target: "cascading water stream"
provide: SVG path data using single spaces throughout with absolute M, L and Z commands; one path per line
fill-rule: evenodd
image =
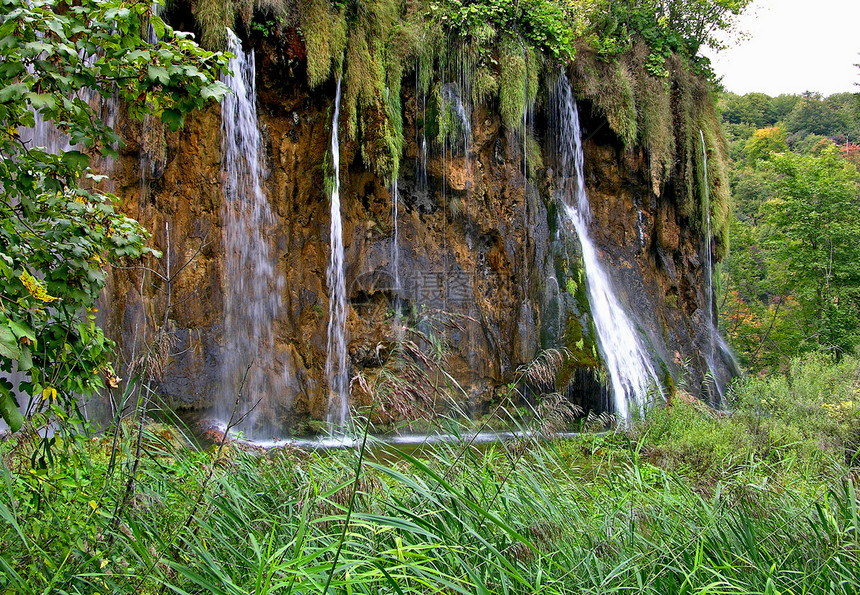
M 224 76 L 223 81 L 231 90 L 222 103 L 222 171 L 224 183 L 224 200 L 222 211 L 226 266 L 224 285 L 225 320 L 224 327 L 225 344 L 222 359 L 222 398 L 218 408 L 218 416 L 252 439 L 271 439 L 280 429 L 275 408 L 289 372 L 275 369 L 273 324 L 281 304 L 282 277 L 277 273 L 270 250 L 269 241 L 275 226 L 275 219 L 261 186 L 262 167 L 262 140 L 257 121 L 254 52 L 245 53 L 237 36 L 228 29 L 226 50 L 233 55 L 229 63 L 230 74 Z
M 164 147 L 166 143 L 163 137 L 164 131 L 157 117 L 152 114 L 146 113 L 141 122 L 139 176 L 139 206 L 142 211 L 149 197 L 149 179 L 160 174 L 164 164 Z M 159 42 L 159 37 L 151 23 L 147 27 L 147 35 L 146 39 L 150 46 L 157 46 Z M 153 14 L 161 18 L 164 4 L 155 1 L 152 5 Z
M 706 224 L 705 249 L 705 271 L 707 283 L 707 289 L 708 293 L 707 298 L 708 322 L 712 329 L 711 334 L 711 352 L 713 352 L 713 320 L 714 322 L 713 301 L 714 296 L 713 287 L 713 270 L 711 216 L 710 210 L 707 148 L 704 136 L 704 132 L 700 130 L 702 145 L 703 169 L 703 207 Z
M 711 223 L 709 175 L 708 168 L 707 147 L 703 130 L 699 130 L 702 144 L 703 184 L 703 207 L 706 226 L 706 231 L 704 251 L 706 284 L 707 288 L 707 322 L 709 336 L 706 357 L 711 378 L 708 387 L 713 387 L 722 402 L 723 398 L 723 390 L 717 378 L 716 361 L 716 354 L 718 338 L 714 313 L 713 262 L 712 232 Z
M 392 212 L 393 228 L 392 253 L 392 269 L 393 289 L 395 297 L 396 302 L 402 290 L 402 285 L 400 277 L 400 271 L 399 262 L 400 258 L 399 241 L 399 227 L 398 223 L 399 213 L 399 191 L 397 178 L 392 182 L 392 188 L 391 193 L 393 214 Z
M 603 268 L 588 230 L 591 214 L 584 180 L 584 160 L 578 111 L 567 77 L 562 73 L 557 82 L 553 97 L 560 179 L 558 185 L 565 214 L 575 229 L 581 243 L 587 290 L 600 352 L 610 378 L 616 415 L 625 420 L 630 420 L 631 406 L 641 413 L 645 409 L 650 388 L 659 386 L 657 377 L 648 355 L 641 345 L 634 327 L 615 294 L 610 280 Z M 570 204 L 564 199 L 574 199 L 574 204 Z
M 329 263 L 327 269 L 327 280 L 329 291 L 329 313 L 326 370 L 329 390 L 327 420 L 332 433 L 342 434 L 346 432 L 349 419 L 348 384 L 346 341 L 346 301 L 343 234 L 340 199 L 340 157 L 338 127 L 341 97 L 341 79 L 337 84 L 334 114 L 332 124 L 331 149 L 334 177 L 330 199 L 331 216 L 330 233 L 331 250 Z

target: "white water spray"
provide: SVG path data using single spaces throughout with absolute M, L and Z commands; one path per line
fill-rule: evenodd
M 562 74 L 558 80 L 554 95 L 557 142 L 560 164 L 559 188 L 565 213 L 576 231 L 581 244 L 589 301 L 596 330 L 599 349 L 610 378 L 616 415 L 625 420 L 630 420 L 631 406 L 640 412 L 644 411 L 650 388 L 659 386 L 657 377 L 649 357 L 641 345 L 634 327 L 615 294 L 610 280 L 602 266 L 588 229 L 591 217 L 590 207 L 585 187 L 583 166 L 584 162 L 578 111 L 567 77 Z M 575 198 L 575 204 L 569 204 L 564 199 Z
M 279 431 L 276 407 L 288 374 L 287 370 L 275 370 L 273 324 L 281 304 L 282 277 L 277 273 L 269 244 L 276 221 L 261 186 L 262 170 L 262 142 L 257 119 L 255 83 L 255 63 L 253 51 L 246 55 L 237 36 L 228 29 L 226 50 L 234 56 L 229 61 L 230 75 L 225 75 L 223 81 L 232 91 L 222 102 L 222 171 L 224 183 L 223 224 L 223 239 L 226 255 L 224 287 L 225 322 L 224 327 L 225 344 L 222 359 L 222 399 L 218 409 L 218 417 L 241 423 L 236 427 L 250 438 L 269 439 Z M 240 392 L 242 396 L 234 414 L 234 404 Z
M 330 234 L 331 250 L 327 273 L 327 281 L 330 295 L 326 371 L 329 389 L 327 419 L 332 433 L 344 433 L 349 420 L 348 382 L 346 342 L 346 301 L 343 234 L 340 199 L 340 156 L 338 130 L 341 96 L 341 79 L 337 84 L 334 115 L 332 125 L 331 151 L 334 173 L 333 185 L 330 199 L 331 215 Z

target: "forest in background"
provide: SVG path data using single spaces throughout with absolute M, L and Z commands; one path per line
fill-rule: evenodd
M 815 93 L 772 97 L 758 92 L 741 95 L 723 92 L 718 103 L 729 148 L 734 217 L 730 225 L 731 252 L 722 265 L 720 304 L 721 326 L 751 372 L 778 371 L 792 356 L 811 351 L 822 351 L 838 357 L 853 353 L 860 339 L 860 174 L 860 96 L 846 92 L 825 97 Z

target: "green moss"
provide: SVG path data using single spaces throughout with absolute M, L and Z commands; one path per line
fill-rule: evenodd
M 702 148 L 702 134 L 708 151 L 708 198 L 710 205 L 712 232 L 716 240 L 714 244 L 714 256 L 718 261 L 725 255 L 728 245 L 728 227 L 731 201 L 728 174 L 728 151 L 720 126 L 711 89 L 705 80 L 694 74 L 677 56 L 669 61 L 671 71 L 673 120 L 675 127 L 675 140 L 676 146 L 675 197 L 681 215 L 688 220 L 695 233 L 702 235 L 706 230 L 705 193 L 704 182 L 706 178 Z
M 665 397 L 667 401 L 671 401 L 676 394 L 677 390 L 675 382 L 671 372 L 668 367 L 664 362 L 660 361 L 662 381 L 661 382 Z
M 523 124 L 523 113 L 528 93 L 527 62 L 522 48 L 516 38 L 506 34 L 499 48 L 499 111 L 503 125 L 510 130 L 522 130 Z
M 303 39 L 305 43 L 307 59 L 307 75 L 309 87 L 313 88 L 329 79 L 333 72 L 340 70 L 347 38 L 345 11 L 336 9 L 328 0 L 308 0 L 300 5 L 299 20 Z
M 411 21 L 402 19 L 400 2 L 393 0 L 377 0 L 370 2 L 351 4 L 347 17 L 347 35 L 345 53 L 343 106 L 347 124 L 346 131 L 348 137 L 359 142 L 362 159 L 367 166 L 388 183 L 397 176 L 403 144 L 403 131 L 401 97 L 401 84 L 407 59 L 414 57 L 418 46 L 418 31 Z
M 226 46 L 226 34 L 225 27 L 232 27 L 235 16 L 233 2 L 222 0 L 201 0 L 196 4 L 195 18 L 201 30 L 201 44 L 208 49 L 221 50 Z
M 655 77 L 647 66 L 651 55 L 647 46 L 639 43 L 630 55 L 630 68 L 635 76 L 635 89 L 638 117 L 639 142 L 646 149 L 649 161 L 649 170 L 653 191 L 657 196 L 661 196 L 663 184 L 671 174 L 675 157 L 675 139 L 669 78 L 663 77 Z
M 421 38 L 417 56 L 418 80 L 418 91 L 424 95 L 429 95 L 435 77 L 437 57 L 443 53 L 442 44 L 444 37 L 440 27 L 436 26 L 428 26 L 422 30 Z
M 195 9 L 207 45 L 218 46 L 225 25 L 261 10 L 284 15 L 280 21 L 297 24 L 306 44 L 308 85 L 313 88 L 336 76 L 343 76 L 343 106 L 347 137 L 357 142 L 364 165 L 388 182 L 397 176 L 404 145 L 401 81 L 415 66 L 417 93 L 428 97 L 424 131 L 439 144 L 462 139 L 462 124 L 442 100 L 442 84 L 455 83 L 465 103 L 489 106 L 497 98 L 497 111 L 506 130 L 522 132 L 524 114 L 539 101 L 541 75 L 550 64 L 556 68 L 558 56 L 547 50 L 546 42 L 534 38 L 537 29 L 502 27 L 492 18 L 474 18 L 485 6 L 471 3 L 443 6 L 428 12 L 425 0 L 343 0 L 304 0 L 288 11 L 283 0 L 201 0 Z M 591 101 L 594 111 L 604 118 L 626 148 L 641 146 L 646 150 L 652 190 L 659 196 L 670 178 L 680 215 L 690 221 L 696 233 L 702 233 L 705 212 L 702 206 L 704 172 L 699 131 L 704 131 L 710 155 L 708 176 L 716 259 L 726 253 L 729 198 L 726 149 L 708 85 L 684 59 L 640 42 L 625 44 L 626 51 L 602 55 L 590 48 L 594 40 L 584 34 L 572 65 L 575 94 Z M 537 139 L 528 136 L 524 140 L 529 178 L 534 179 L 544 162 Z M 511 22 L 551 22 L 556 12 L 528 16 L 512 4 Z M 583 32 L 585 16 L 570 8 L 572 21 Z M 669 56 L 655 69 L 655 57 Z
M 529 179 L 535 179 L 538 172 L 544 168 L 544 165 L 542 153 L 540 145 L 534 137 L 530 134 L 526 138 L 527 172 Z
M 287 0 L 199 0 L 193 7 L 195 19 L 201 31 L 200 43 L 208 49 L 217 51 L 224 50 L 226 43 L 226 26 L 235 30 L 238 17 L 246 28 L 251 28 L 255 12 L 274 16 L 273 23 L 287 20 Z
M 626 147 L 632 147 L 637 140 L 638 128 L 638 115 L 634 87 L 634 78 L 628 66 L 621 62 L 605 62 L 599 56 L 589 49 L 579 49 L 574 66 L 575 77 L 574 82 L 576 94 L 591 100 L 595 108 L 608 122 L 611 128 L 618 136 Z
M 727 254 L 729 246 L 729 228 L 731 213 L 731 198 L 729 177 L 728 148 L 720 127 L 719 119 L 716 111 L 714 101 L 705 101 L 701 123 L 708 154 L 708 187 L 711 216 L 711 227 L 715 240 L 713 247 L 715 260 L 720 260 Z
M 571 355 L 569 361 L 571 368 L 583 368 L 581 367 L 596 369 L 601 367 L 601 363 L 597 354 L 596 347 L 592 341 L 584 336 L 581 320 L 572 316 L 568 320 L 564 335 L 564 343 L 566 348 L 570 351 Z
M 526 57 L 527 79 L 527 95 L 528 107 L 531 109 L 534 105 L 538 95 L 540 87 L 541 76 L 544 70 L 546 59 L 543 53 L 527 45 L 524 50 Z
M 473 105 L 477 105 L 481 104 L 486 105 L 498 94 L 499 86 L 497 79 L 492 70 L 484 64 L 477 68 L 472 84 L 472 99 Z

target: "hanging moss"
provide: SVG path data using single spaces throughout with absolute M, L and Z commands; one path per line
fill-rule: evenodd
M 499 47 L 499 111 L 503 124 L 510 130 L 520 131 L 523 125 L 522 116 L 528 93 L 526 56 L 524 54 L 523 48 L 513 36 L 506 35 Z
M 441 147 L 447 143 L 451 145 L 457 145 L 464 132 L 460 119 L 451 102 L 446 100 L 443 94 L 443 82 L 437 82 L 432 87 L 429 98 L 430 108 L 428 116 L 432 123 L 428 128 L 428 132 L 437 146 Z
M 415 58 L 419 45 L 419 29 L 415 22 L 401 16 L 401 3 L 396 0 L 377 0 L 365 2 L 354 0 L 348 7 L 346 44 L 343 70 L 344 84 L 343 106 L 347 124 L 346 129 L 348 137 L 359 142 L 362 159 L 369 168 L 389 183 L 397 176 L 403 144 L 403 131 L 401 97 L 401 83 L 406 62 Z
M 422 94 L 429 95 L 436 71 L 436 65 L 438 57 L 443 53 L 442 48 L 442 44 L 444 36 L 440 27 L 431 24 L 422 29 L 421 37 L 417 55 L 418 81 L 418 91 Z
M 537 173 L 544 168 L 543 158 L 541 148 L 538 142 L 533 135 L 529 134 L 526 141 L 526 154 L 527 174 L 528 178 L 533 180 L 537 177 Z
M 195 11 L 195 18 L 201 31 L 201 44 L 208 49 L 221 50 L 226 46 L 226 27 L 232 27 L 235 17 L 233 1 L 228 0 L 198 0 Z
M 653 191 L 657 197 L 661 195 L 663 184 L 671 173 L 675 157 L 675 136 L 673 126 L 673 118 L 669 78 L 654 76 L 647 66 L 651 51 L 643 44 L 637 44 L 629 58 L 629 68 L 636 78 L 635 90 L 638 118 L 639 143 L 646 149 L 649 161 L 649 170 Z
M 706 213 L 704 209 L 705 190 L 703 186 L 705 178 L 704 159 L 702 152 L 702 134 L 708 151 L 708 190 L 711 213 L 711 230 L 716 240 L 714 244 L 714 257 L 718 260 L 724 256 L 728 246 L 728 227 L 730 212 L 730 192 L 728 178 L 728 152 L 721 130 L 711 89 L 705 80 L 691 72 L 690 68 L 678 56 L 673 56 L 668 62 L 672 87 L 671 97 L 675 138 L 675 167 L 673 172 L 675 199 L 681 215 L 686 218 L 694 232 L 700 235 L 706 233 Z
M 543 53 L 525 45 L 527 76 L 527 95 L 528 107 L 531 108 L 535 104 L 540 87 L 541 76 L 544 70 L 544 66 L 546 61 Z
M 698 132 L 696 125 L 698 121 L 697 110 L 698 103 L 695 98 L 695 81 L 678 58 L 673 58 L 669 63 L 672 86 L 673 119 L 676 141 L 676 168 L 674 172 L 676 200 L 681 215 L 695 224 L 697 233 L 701 231 L 698 227 L 698 200 L 695 177 L 696 139 Z
M 309 0 L 300 5 L 299 19 L 302 36 L 305 42 L 307 61 L 307 77 L 309 86 L 313 88 L 329 79 L 333 73 L 339 70 L 345 47 L 347 35 L 345 13 L 343 9 L 338 10 L 327 0 Z
M 633 76 L 626 64 L 619 62 L 605 62 L 588 47 L 578 49 L 577 58 L 574 62 L 574 89 L 577 96 L 590 99 L 597 110 L 608 122 L 611 128 L 618 136 L 626 147 L 632 147 L 637 139 L 638 127 L 638 115 L 634 89 Z
M 268 14 L 277 17 L 273 21 L 285 21 L 289 6 L 290 0 L 197 0 L 193 7 L 194 16 L 201 33 L 200 42 L 206 48 L 215 51 L 223 51 L 226 46 L 226 33 L 225 28 L 235 29 L 238 18 L 246 28 L 250 28 L 255 12 Z
M 720 260 L 727 254 L 729 246 L 729 227 L 731 215 L 731 200 L 729 180 L 728 149 L 725 139 L 721 131 L 721 125 L 713 99 L 704 103 L 701 116 L 701 128 L 704 136 L 708 154 L 708 188 L 711 213 L 711 227 L 715 240 L 713 244 L 713 255 L 715 260 Z
M 488 105 L 490 101 L 497 96 L 499 87 L 498 82 L 492 71 L 487 66 L 481 65 L 476 71 L 472 86 L 472 99 L 473 105 Z

